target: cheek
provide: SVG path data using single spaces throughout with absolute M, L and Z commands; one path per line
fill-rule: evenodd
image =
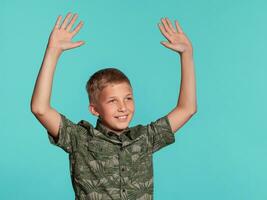
M 109 114 L 113 114 L 116 110 L 116 106 L 113 104 L 107 104 L 107 106 L 106 104 L 104 108 L 103 106 L 104 112 L 104 113 Z
M 128 109 L 131 109 L 129 110 L 134 111 L 135 107 L 134 102 L 129 102 L 128 105 Z

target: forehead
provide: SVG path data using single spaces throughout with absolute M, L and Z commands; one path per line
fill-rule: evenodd
M 129 94 L 130 92 L 132 95 L 132 89 L 130 85 L 128 83 L 124 82 L 122 83 L 110 84 L 104 88 L 101 92 L 100 96 L 102 96 L 102 98 L 107 98 L 113 96 L 124 96 Z

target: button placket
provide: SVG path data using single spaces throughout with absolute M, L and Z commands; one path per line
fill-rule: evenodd
M 123 146 L 120 146 L 120 158 L 121 162 L 123 159 L 122 160 L 123 154 L 123 150 L 124 150 Z M 124 168 L 122 161 L 121 163 L 120 161 L 120 166 L 121 172 L 124 172 L 125 170 L 125 166 Z
M 124 164 L 122 156 L 123 157 L 124 155 L 124 151 L 125 147 L 123 145 L 123 143 L 122 143 L 119 149 L 120 153 L 119 151 L 120 157 L 120 164 L 121 178 L 120 176 L 121 180 L 121 195 L 123 195 L 124 199 L 126 194 L 126 189 L 123 187 L 125 186 L 124 181 L 124 173 L 126 170 L 125 165 L 124 167 L 125 162 Z

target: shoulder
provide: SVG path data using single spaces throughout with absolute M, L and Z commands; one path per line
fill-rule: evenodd
M 137 125 L 132 127 L 131 128 L 137 137 L 142 134 L 146 134 L 150 136 L 152 135 L 152 136 L 159 133 L 172 133 L 172 131 L 171 127 L 170 122 L 167 115 L 165 115 L 153 120 L 149 121 L 148 123 L 140 124 Z
M 132 136 L 133 134 L 134 138 L 137 138 L 142 135 L 145 135 L 147 131 L 147 127 L 145 125 L 141 124 L 137 124 L 137 125 L 130 127 L 130 130 L 132 134 L 133 132 Z
M 94 127 L 89 121 L 85 120 L 81 120 L 77 123 L 77 127 L 78 125 L 79 127 L 82 131 L 83 132 L 93 132 L 94 128 Z
M 89 122 L 85 120 L 81 120 L 76 124 L 87 129 L 89 129 L 93 128 L 93 125 Z
M 146 130 L 152 127 L 153 126 L 157 125 L 158 126 L 163 126 L 169 128 L 170 128 L 170 122 L 167 115 L 165 115 L 163 116 L 158 118 L 154 120 L 152 120 L 147 123 L 139 124 L 132 127 L 131 128 L 131 129 L 136 130 Z

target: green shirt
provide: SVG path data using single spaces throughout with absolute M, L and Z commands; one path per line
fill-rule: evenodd
M 70 168 L 70 172 L 72 184 L 75 194 L 75 200 L 153 200 L 153 163 L 152 154 L 166 146 L 175 142 L 175 138 L 170 125 L 167 115 L 146 125 L 139 124 L 133 127 L 127 128 L 119 135 L 109 131 L 101 122 L 98 117 L 95 129 L 88 121 L 82 120 L 76 125 L 64 115 L 60 113 L 61 118 L 59 132 L 59 137 L 57 141 L 48 133 L 50 143 L 61 148 L 69 154 Z

